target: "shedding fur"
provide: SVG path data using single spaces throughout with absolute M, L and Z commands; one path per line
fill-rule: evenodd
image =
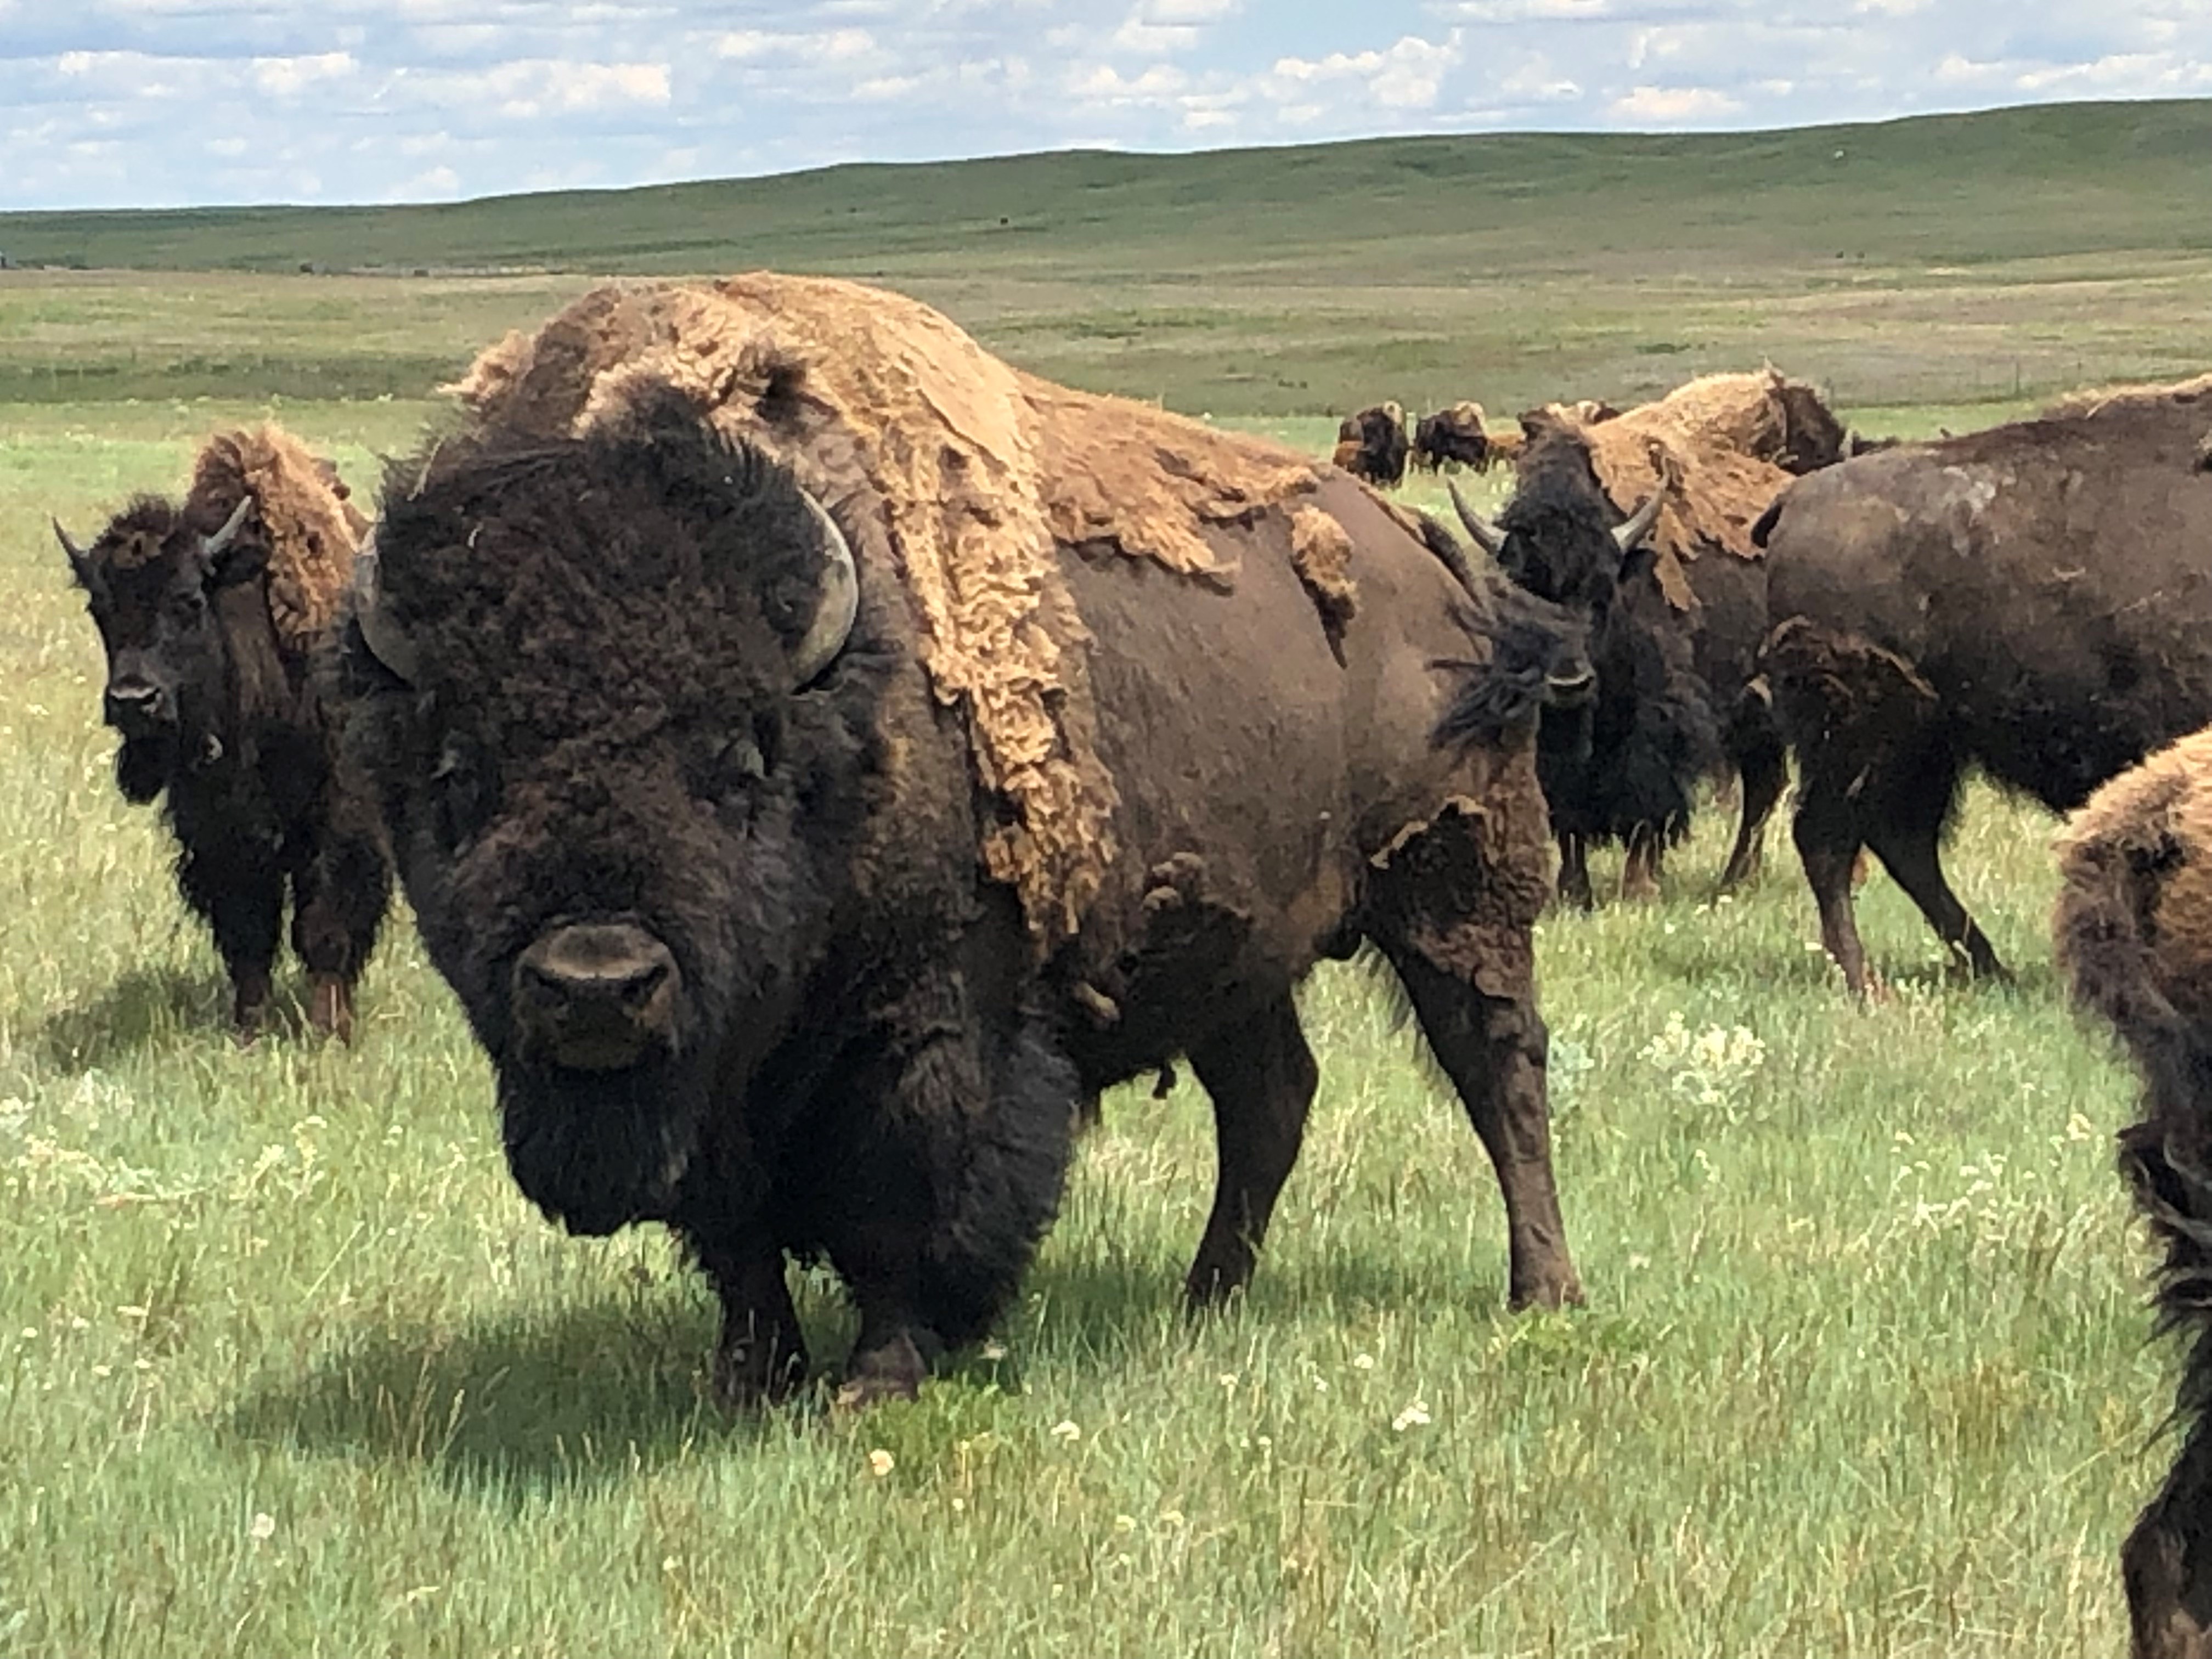
M 588 432 L 665 385 L 678 388 L 726 432 L 783 463 L 846 524 L 861 563 L 896 569 L 924 617 L 924 662 L 939 697 L 964 712 L 981 782 L 1012 804 L 1014 819 L 987 832 L 982 858 L 993 875 L 1014 885 L 1040 950 L 1073 933 L 1114 855 L 1115 782 L 1086 738 L 1088 698 L 1079 665 L 1080 619 L 1066 593 L 1054 544 L 1115 551 L 1217 588 L 1234 587 L 1237 564 L 1207 539 L 1210 527 L 1238 525 L 1316 487 L 1321 474 L 1297 453 L 1130 401 L 1067 390 L 1024 374 L 989 354 L 942 314 L 908 297 L 842 281 L 755 272 L 714 284 L 604 287 L 583 296 L 530 337 L 511 336 L 483 354 L 454 389 L 475 417 L 556 434 Z
M 2098 415 L 2117 408 L 2178 405 L 2185 406 L 2202 403 L 2212 405 L 2212 371 L 2179 381 L 2167 383 L 2125 383 L 2075 392 L 2052 402 L 2044 411 L 2045 418 L 2057 419 Z
M 2180 1334 L 2188 1346 L 2175 1407 L 2185 1438 L 2163 1488 L 2143 1512 L 2123 1553 L 2136 1654 L 2184 1659 L 2212 1641 L 2212 730 L 2185 738 L 2106 784 L 2073 817 L 2058 843 L 2063 883 L 2053 923 L 2057 951 L 2076 1006 L 2109 1023 L 2137 1064 L 2146 1085 L 2142 1117 L 2119 1135 L 2119 1169 L 2162 1253 L 2156 1290 L 2160 1329 Z
M 268 606 L 280 647 L 295 664 L 307 661 L 314 643 L 331 628 L 350 580 L 355 556 L 370 522 L 349 501 L 349 492 L 330 463 L 317 457 L 274 423 L 216 434 L 208 440 L 197 458 L 185 510 L 188 520 L 206 532 L 219 527 L 242 498 L 251 495 L 257 505 L 253 520 L 240 533 L 263 537 L 268 546 Z
M 1684 565 L 1711 549 L 1747 560 L 1762 556 L 1752 528 L 1792 477 L 1837 460 L 1843 453 L 1846 434 L 1813 389 L 1769 367 L 1754 373 L 1715 374 L 1692 380 L 1660 400 L 1607 417 L 1590 419 L 1556 405 L 1547 414 L 1578 430 L 1603 489 L 1625 516 L 1658 490 L 1667 497 L 1651 535 L 1661 586 L 1676 609 L 1689 611 L 1698 604 Z
M 1291 514 L 1291 529 L 1293 566 L 1316 608 L 1332 641 L 1339 641 L 1356 608 L 1357 586 L 1349 571 L 1352 546 L 1349 535 L 1334 518 L 1316 506 L 1300 506 Z

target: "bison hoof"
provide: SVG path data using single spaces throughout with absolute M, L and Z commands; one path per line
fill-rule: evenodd
M 770 1342 L 743 1342 L 720 1348 L 714 1358 L 711 1381 L 716 1402 L 725 1410 L 737 1413 L 785 1402 L 805 1382 L 808 1367 L 805 1356 Z
M 354 1028 L 354 1015 L 349 988 L 343 981 L 332 975 L 316 975 L 311 987 L 308 1010 L 309 1024 L 317 1033 L 351 1044 Z
M 1563 1275 L 1548 1277 L 1534 1285 L 1512 1286 L 1509 1293 L 1509 1310 L 1517 1312 L 1531 1310 L 1556 1310 L 1568 1306 L 1579 1307 L 1586 1304 L 1586 1294 L 1577 1276 L 1569 1268 Z
M 841 1410 L 860 1410 L 887 1401 L 918 1399 L 927 1366 L 920 1347 L 912 1336 L 902 1329 L 888 1340 L 854 1352 L 848 1367 L 848 1376 L 837 1392 L 834 1404 Z

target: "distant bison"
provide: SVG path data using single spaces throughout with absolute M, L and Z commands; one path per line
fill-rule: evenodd
M 1416 425 L 1411 449 L 1412 463 L 1433 472 L 1449 463 L 1485 472 L 1501 455 L 1488 432 L 1480 404 L 1465 400 L 1422 417 Z
M 2061 842 L 2062 885 L 2054 923 L 2057 952 L 2077 1004 L 2111 1022 L 2136 1060 L 2146 1085 L 2142 1119 L 2120 1134 L 2120 1170 L 2163 1253 L 2158 1297 L 2161 1323 L 2187 1342 L 2175 1409 L 2186 1435 L 2162 1490 L 2143 1511 L 2123 1551 L 2124 1574 L 2138 1659 L 2201 1659 L 2212 1650 L 2212 731 L 2192 735 L 2105 785 L 2074 817 Z
M 1631 896 L 1656 894 L 1662 851 L 1686 830 L 1700 784 L 1732 771 L 1742 782 L 1741 822 L 1722 881 L 1733 885 L 1758 867 L 1763 825 L 1786 781 L 1786 753 L 1758 671 L 1758 653 L 1767 629 L 1765 568 L 1750 535 L 1753 523 L 1796 472 L 1834 462 L 1846 437 L 1813 389 L 1770 369 L 1703 377 L 1623 415 L 1605 405 L 1551 405 L 1525 415 L 1513 499 L 1492 525 L 1453 493 L 1468 532 L 1494 553 L 1516 582 L 1587 615 L 1598 690 L 1588 744 L 1547 743 L 1540 766 L 1562 845 L 1561 895 L 1589 904 L 1588 848 L 1615 840 L 1626 845 L 1622 890 Z
M 308 1017 L 319 1031 L 351 1036 L 354 989 L 389 902 L 390 873 L 373 804 L 347 784 L 316 685 L 315 657 L 345 592 L 364 524 L 332 471 L 274 427 L 213 437 L 198 457 L 191 491 L 181 507 L 149 495 L 131 501 L 85 549 L 54 526 L 106 650 L 104 717 L 120 735 L 116 781 L 127 800 L 143 804 L 167 792 L 164 812 L 179 844 L 175 874 L 185 902 L 209 924 L 233 986 L 233 1018 L 240 1035 L 251 1036 L 265 1018 L 289 888 L 294 945 L 309 972 Z
M 2177 387 L 2134 390 L 2083 400 L 2039 419 L 1866 455 L 1802 479 L 1778 498 L 1755 532 L 1767 550 L 1771 634 L 1764 656 L 1780 720 L 1801 767 L 1794 836 L 1820 911 L 1822 941 L 1855 992 L 1868 989 L 1869 975 L 1852 910 L 1848 872 L 1861 846 L 1871 848 L 1964 965 L 1979 975 L 2002 972 L 1996 955 L 1943 877 L 1938 848 L 1969 766 L 2063 812 L 2079 805 L 2099 784 L 2212 717 L 2212 485 L 2197 453 L 2212 419 L 2212 375 Z
M 1395 487 L 1404 481 L 1411 450 L 1403 410 L 1398 404 L 1392 402 L 1365 409 L 1341 422 L 1334 455 L 1334 464 L 1355 477 L 1379 486 Z
M 1155 410 L 1072 392 L 1012 370 L 926 307 L 854 284 L 757 274 L 710 287 L 603 289 L 483 356 L 463 387 L 473 425 L 391 475 L 348 646 L 352 744 L 376 784 L 426 945 L 494 1061 L 509 1168 L 540 1208 L 581 1233 L 658 1218 L 686 1240 L 723 1301 L 717 1390 L 739 1402 L 789 1389 L 807 1363 L 783 1274 L 785 1252 L 827 1257 L 860 1306 L 847 1398 L 913 1394 L 939 1351 L 979 1337 L 1005 1305 L 1054 1208 L 1079 1103 L 1185 1053 L 1213 1099 L 1220 1146 L 1215 1202 L 1187 1288 L 1202 1304 L 1246 1282 L 1317 1083 L 1292 993 L 1312 963 L 1371 942 L 1392 965 L 1494 1163 L 1506 1203 L 1511 1301 L 1549 1306 L 1579 1297 L 1552 1175 L 1530 928 L 1547 894 L 1544 816 L 1530 757 L 1539 702 L 1583 672 L 1566 623 L 1501 582 L 1455 576 L 1456 555 L 1338 471 Z

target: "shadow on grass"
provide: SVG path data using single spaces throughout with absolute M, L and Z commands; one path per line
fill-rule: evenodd
M 173 969 L 131 969 L 83 1006 L 62 1010 L 47 1018 L 40 1030 L 38 1042 L 46 1063 L 64 1073 L 78 1076 L 149 1047 L 173 1047 L 204 1031 L 228 1031 L 232 992 L 226 975 L 212 969 L 184 972 Z

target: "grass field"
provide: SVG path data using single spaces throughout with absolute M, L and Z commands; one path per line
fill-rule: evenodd
M 1196 1085 L 1112 1098 L 1024 1299 L 992 1349 L 965 1358 L 918 1402 L 847 1419 L 811 1405 L 731 1424 L 702 1401 L 714 1305 L 657 1234 L 568 1241 L 520 1202 L 498 1156 L 485 1066 L 402 917 L 371 969 L 350 1052 L 285 1032 L 237 1050 L 213 951 L 179 913 L 153 819 L 112 792 L 95 641 L 46 526 L 49 512 L 83 532 L 132 489 L 173 487 L 209 426 L 273 410 L 366 485 L 435 411 L 425 392 L 499 329 L 537 318 L 582 279 L 233 273 L 0 275 L 0 1654 L 33 1656 L 376 1655 L 1579 1656 L 2106 1654 L 2125 1647 L 2117 1543 L 2163 1468 L 2172 1355 L 2144 1343 L 2143 1251 L 2109 1167 L 2132 1084 L 2063 1011 L 2049 962 L 2050 819 L 1977 787 L 1951 857 L 1955 882 L 2021 979 L 2004 991 L 1949 983 L 1917 915 L 1877 875 L 1860 913 L 1893 1000 L 1853 1007 L 1821 957 L 1785 835 L 1749 892 L 1709 901 L 1729 825 L 1709 813 L 1656 905 L 1547 920 L 1540 942 L 1561 1182 L 1591 1305 L 1563 1316 L 1506 1316 L 1503 1218 L 1478 1144 L 1360 973 L 1319 975 L 1305 1002 L 1325 1077 L 1308 1146 L 1248 1302 L 1196 1325 L 1175 1304 L 1211 1191 L 1210 1121 Z M 2027 216 L 1970 276 L 1899 261 L 1826 290 L 1780 255 L 1746 291 L 1713 298 L 1736 258 L 1686 239 L 1665 281 L 1568 257 L 1540 292 L 1499 286 L 1462 328 L 1442 295 L 1388 280 L 1259 285 L 1186 246 L 1177 288 L 1030 276 L 989 243 L 936 294 L 1025 362 L 1322 445 L 1339 380 L 1395 340 L 1405 395 L 1438 331 L 1494 408 L 1758 358 L 1838 383 L 1863 428 L 1915 432 L 1995 418 L 2062 380 L 2203 365 L 2208 253 L 2151 210 Z M 851 1323 L 828 1282 L 808 1276 L 800 1298 L 817 1347 L 835 1361 Z M 2079 200 L 2149 200 L 2112 156 L 2085 152 Z M 1202 401 L 1231 360 L 1255 377 L 1246 403 Z M 377 257 L 434 266 L 459 255 L 397 242 Z M 1646 359 L 1620 342 L 1680 337 L 1695 349 Z

